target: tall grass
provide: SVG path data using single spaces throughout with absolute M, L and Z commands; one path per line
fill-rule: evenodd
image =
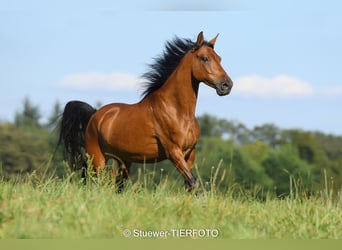
M 85 186 L 74 173 L 69 173 L 65 178 L 59 179 L 50 174 L 33 173 L 6 181 L 0 179 L 0 238 L 118 238 L 129 237 L 156 238 L 156 236 L 149 236 L 147 232 L 169 232 L 165 235 L 157 238 L 204 238 L 261 239 L 284 238 L 291 239 L 342 238 L 342 194 L 333 189 L 325 175 L 325 188 L 314 194 L 302 189 L 299 181 L 289 177 L 291 195 L 284 197 L 276 197 L 272 192 L 263 190 L 256 186 L 248 191 L 232 181 L 225 189 L 219 188 L 225 178 L 229 178 L 229 168 L 221 175 L 221 162 L 212 171 L 210 180 L 206 182 L 199 178 L 202 192 L 186 194 L 181 179 L 175 181 L 163 174 L 163 170 L 149 169 L 142 165 L 136 180 L 127 182 L 127 186 L 123 193 L 117 194 L 113 178 L 106 172 L 96 177 L 90 173 Z M 193 232 L 206 232 L 200 235 Z M 214 235 L 207 232 L 218 232 Z

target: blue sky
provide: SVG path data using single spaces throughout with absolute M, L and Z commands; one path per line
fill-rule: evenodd
M 342 24 L 342 1 L 238 1 L 214 0 L 118 1 L 4 1 L 0 7 L 0 120 L 11 121 L 16 111 L 20 111 L 24 97 L 28 96 L 35 105 L 39 106 L 45 120 L 57 99 L 63 105 L 70 100 L 77 99 L 94 104 L 99 101 L 104 104 L 112 102 L 137 102 L 141 93 L 139 78 L 147 69 L 147 64 L 163 50 L 165 41 L 177 36 L 194 39 L 201 30 L 208 40 L 220 33 L 215 49 L 222 58 L 222 64 L 235 83 L 230 95 L 221 97 L 205 85 L 201 85 L 196 114 L 209 113 L 221 118 L 236 120 L 250 127 L 267 123 L 273 123 L 282 128 L 298 128 L 342 135 L 342 85 L 340 75 L 342 71 Z

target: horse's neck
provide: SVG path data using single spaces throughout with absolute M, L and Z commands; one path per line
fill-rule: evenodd
M 167 102 L 167 106 L 171 106 L 175 108 L 178 112 L 182 112 L 186 116 L 189 118 L 195 117 L 195 110 L 196 106 L 199 83 L 192 78 L 191 69 L 191 55 L 187 55 L 180 63 L 180 64 L 171 75 L 162 87 L 158 90 L 158 94 L 164 102 Z

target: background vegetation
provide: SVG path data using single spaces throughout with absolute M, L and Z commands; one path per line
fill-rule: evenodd
M 297 180 L 296 185 L 313 192 L 325 188 L 326 179 L 334 186 L 334 190 L 340 190 L 342 186 L 342 137 L 314 131 L 305 131 L 298 129 L 281 129 L 273 124 L 266 124 L 249 129 L 241 123 L 217 118 L 207 114 L 198 117 L 201 129 L 201 137 L 197 147 L 196 165 L 199 167 L 197 172 L 204 184 L 209 183 L 211 179 L 220 177 L 217 189 L 225 190 L 230 184 L 235 183 L 248 189 L 257 186 L 265 190 L 272 190 L 279 196 L 290 194 L 290 181 Z M 63 108 L 57 101 L 52 109 L 46 123 L 42 123 L 39 108 L 26 98 L 23 103 L 22 109 L 15 114 L 14 123 L 0 122 L 0 162 L 3 179 L 8 179 L 15 175 L 36 172 L 52 173 L 59 177 L 65 176 L 69 171 L 64 162 L 61 150 L 56 148 L 58 129 L 58 118 Z M 179 181 L 180 177 L 176 170 L 168 161 L 145 166 L 139 165 L 132 166 L 132 181 L 136 180 L 140 170 L 149 169 L 156 183 L 162 175 L 167 176 L 172 180 Z

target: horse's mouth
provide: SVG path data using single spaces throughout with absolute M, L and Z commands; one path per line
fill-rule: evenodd
M 233 83 L 231 82 L 225 82 L 216 84 L 215 83 L 215 87 L 217 95 L 222 96 L 228 95 L 230 92 L 233 85 Z

